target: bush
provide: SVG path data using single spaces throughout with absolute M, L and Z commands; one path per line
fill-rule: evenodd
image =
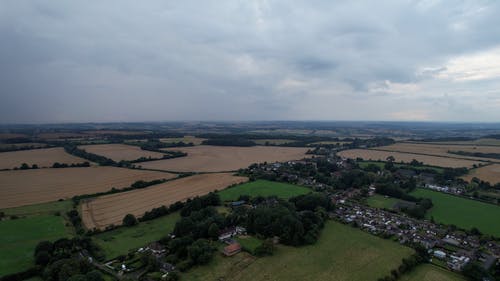
M 127 214 L 123 219 L 123 225 L 130 227 L 136 225 L 138 222 L 135 216 L 131 214 Z

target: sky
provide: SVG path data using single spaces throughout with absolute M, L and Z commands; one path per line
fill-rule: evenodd
M 140 1 L 124 0 L 108 1 L 1 0 L 0 8 L 0 123 L 110 122 L 199 120 L 203 121 L 276 120 L 371 120 L 481 122 L 500 122 L 500 1 L 435 0 L 353 1 L 312 0 L 302 1 L 231 0 L 177 1 L 158 0 Z

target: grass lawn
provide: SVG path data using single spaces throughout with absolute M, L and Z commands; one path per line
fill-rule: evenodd
M 466 279 L 461 275 L 444 269 L 430 264 L 422 264 L 415 269 L 409 273 L 402 276 L 399 280 L 402 281 L 465 281 Z
M 30 217 L 13 220 L 0 221 L 0 276 L 26 270 L 34 265 L 34 250 L 38 242 L 45 240 L 53 241 L 65 237 L 71 236 L 71 231 L 65 227 L 65 223 L 63 218 L 59 216 L 49 215 L 41 215 L 34 217 Z
M 95 235 L 93 237 L 97 244 L 103 248 L 106 258 L 111 259 L 121 255 L 127 254 L 131 250 L 146 246 L 148 243 L 156 241 L 173 231 L 175 224 L 180 217 L 179 213 L 174 213 L 156 219 L 140 223 L 132 227 L 122 227 L 109 231 Z
M 236 237 L 235 239 L 243 248 L 245 250 L 251 253 L 252 254 L 254 253 L 256 248 L 260 246 L 262 243 L 263 242 L 259 239 L 252 236 L 239 236 L 241 237 Z
M 273 256 L 260 258 L 256 258 L 246 253 L 240 253 L 235 256 L 227 258 L 218 253 L 213 261 L 208 265 L 195 268 L 182 276 L 184 280 L 200 281 L 225 280 L 253 280 L 257 281 L 266 280 L 284 281 L 315 280 L 358 281 L 375 280 L 388 274 L 401 263 L 401 259 L 413 253 L 412 249 L 391 241 L 382 239 L 357 229 L 336 222 L 328 221 L 322 231 L 321 237 L 316 244 L 297 248 L 285 246 L 278 246 Z
M 500 215 L 500 207 L 495 205 L 481 202 L 426 189 L 418 189 L 411 193 L 411 195 L 418 197 L 430 198 L 434 205 L 427 214 L 429 217 L 433 216 L 436 221 L 447 224 L 453 224 L 466 229 L 474 227 L 478 228 L 481 232 L 499 237 L 500 237 L 500 224 L 496 223 Z
M 11 216 L 13 215 L 30 217 L 40 215 L 52 215 L 57 212 L 63 214 L 72 209 L 72 200 L 66 200 L 64 201 L 57 201 L 46 203 L 37 204 L 5 209 L 1 210 L 0 211 L 4 212 L 6 216 Z
M 379 208 L 393 209 L 392 208 L 395 203 L 399 201 L 399 199 L 388 197 L 382 196 L 384 195 L 375 194 L 367 199 L 367 204 L 372 207 Z
M 234 201 L 238 199 L 240 195 L 250 195 L 251 197 L 262 196 L 266 197 L 269 196 L 275 196 L 286 199 L 296 196 L 309 193 L 311 192 L 311 189 L 301 186 L 290 184 L 270 181 L 264 180 L 257 180 L 255 181 L 246 183 L 229 188 L 223 190 L 219 192 L 220 197 L 222 201 Z

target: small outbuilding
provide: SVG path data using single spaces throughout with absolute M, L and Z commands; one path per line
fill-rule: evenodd
M 242 247 L 241 246 L 239 243 L 234 243 L 229 245 L 225 247 L 224 246 L 223 254 L 226 256 L 232 256 L 240 252 L 241 252 Z

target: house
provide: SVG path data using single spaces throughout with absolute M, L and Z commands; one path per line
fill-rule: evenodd
M 234 243 L 229 245 L 225 247 L 224 246 L 223 253 L 226 256 L 232 256 L 240 252 L 241 252 L 242 247 L 241 246 L 239 243 Z

